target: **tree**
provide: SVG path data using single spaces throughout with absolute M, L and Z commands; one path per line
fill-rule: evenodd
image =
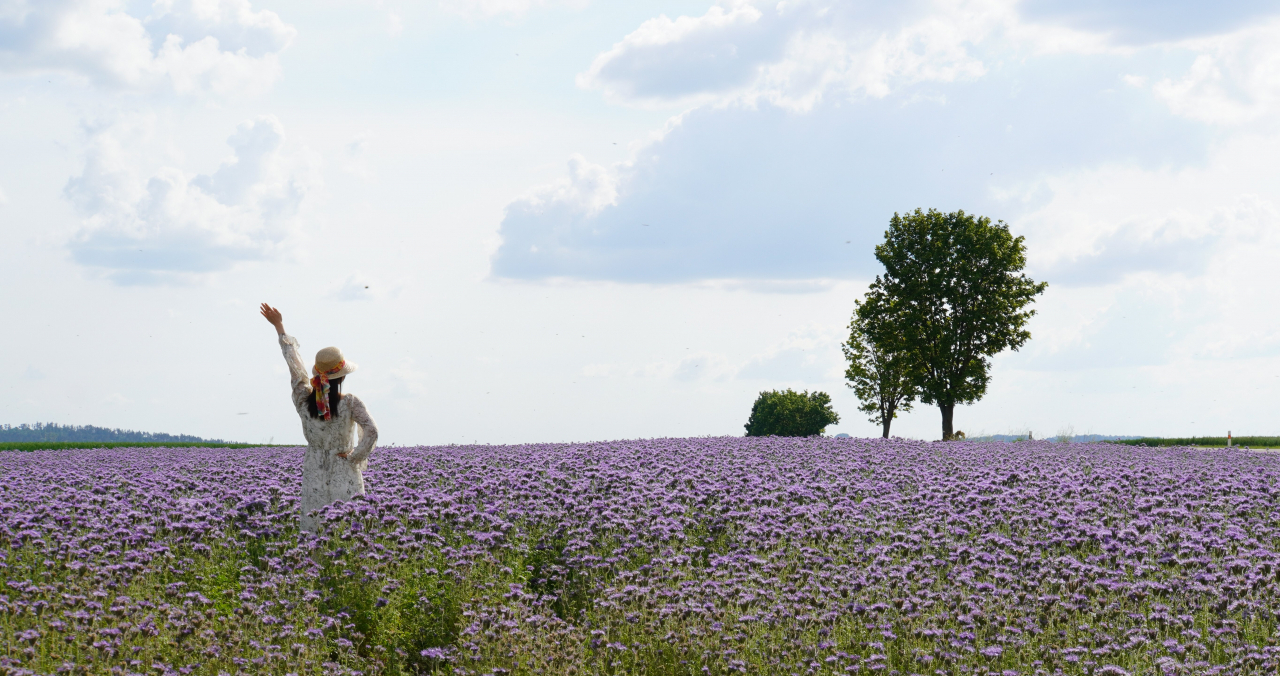
M 910 363 L 907 355 L 894 346 L 874 344 L 869 336 L 864 321 L 857 313 L 862 303 L 857 301 L 850 327 L 850 337 L 842 348 L 849 366 L 845 373 L 848 387 L 852 389 L 861 402 L 859 410 L 868 414 L 871 422 L 882 426 L 882 438 L 888 438 L 891 424 L 898 411 L 909 412 L 919 390 L 910 378 Z
M 827 426 L 839 422 L 839 416 L 830 407 L 831 397 L 824 392 L 800 393 L 788 390 L 761 392 L 753 406 L 746 428 L 746 436 L 812 436 L 822 434 Z
M 918 209 L 904 217 L 894 213 L 883 244 L 876 247 L 876 257 L 885 267 L 884 274 L 876 278 L 858 312 L 874 345 L 900 345 L 909 363 L 910 380 L 919 388 L 921 401 L 940 407 L 943 439 L 952 439 L 954 405 L 972 403 L 984 396 L 989 380 L 990 358 L 1006 349 L 1016 350 L 1031 338 L 1025 324 L 1035 313 L 1027 306 L 1048 287 L 1020 273 L 1026 263 L 1024 237 L 1013 237 L 1006 224 L 959 211 L 945 214 L 931 208 L 927 213 Z

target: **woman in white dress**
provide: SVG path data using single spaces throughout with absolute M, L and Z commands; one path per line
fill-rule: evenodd
M 310 377 L 298 353 L 298 341 L 284 332 L 281 312 L 263 302 L 260 309 L 262 314 L 277 330 L 280 345 L 290 372 L 293 403 L 301 419 L 308 446 L 304 462 L 301 504 L 301 529 L 316 533 L 320 522 L 311 513 L 335 501 L 346 500 L 364 493 L 363 470 L 377 439 L 377 428 L 361 400 L 352 394 L 343 394 L 340 389 L 345 376 L 356 370 L 356 366 L 343 358 L 341 351 L 332 346 L 318 352 Z M 359 444 L 354 443 L 354 433 L 357 426 L 360 431 Z

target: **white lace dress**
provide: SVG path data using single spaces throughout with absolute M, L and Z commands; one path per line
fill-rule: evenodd
M 344 394 L 329 421 L 310 416 L 307 400 L 314 395 L 309 373 L 298 353 L 298 342 L 293 336 L 281 335 L 279 341 L 290 371 L 293 403 L 301 419 L 308 445 L 303 468 L 303 485 L 301 499 L 301 528 L 316 533 L 319 521 L 309 513 L 332 502 L 349 499 L 365 492 L 362 471 L 378 437 L 377 428 L 361 400 L 352 394 Z M 357 426 L 360 432 L 359 443 L 353 443 Z M 341 452 L 349 454 L 346 459 L 337 457 Z

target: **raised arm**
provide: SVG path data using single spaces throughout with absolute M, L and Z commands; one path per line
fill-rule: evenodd
M 279 310 L 263 303 L 260 309 L 261 314 L 276 328 L 283 355 L 290 371 L 291 386 L 296 407 L 312 392 L 308 372 L 298 353 L 298 344 L 296 339 L 285 333 L 282 321 L 282 315 Z
M 376 425 L 361 400 L 351 394 L 345 394 L 344 398 L 350 408 L 352 419 L 359 427 L 360 438 L 358 443 L 347 459 L 354 463 L 366 461 L 378 440 L 378 431 Z
M 262 315 L 268 322 L 274 326 L 277 331 L 278 335 L 285 335 L 285 332 L 282 321 L 282 315 L 278 309 L 272 307 L 265 303 L 261 303 L 260 310 Z

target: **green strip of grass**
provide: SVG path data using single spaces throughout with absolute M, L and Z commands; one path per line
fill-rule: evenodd
M 13 450 L 24 451 L 70 449 L 126 448 L 139 447 L 158 447 L 169 448 L 192 447 L 227 448 L 256 448 L 284 445 L 264 444 L 189 442 L 98 442 L 84 441 L 82 442 L 0 442 L 0 450 Z
M 1223 447 L 1227 446 L 1227 437 L 1217 437 L 1160 438 L 1156 437 L 1116 441 L 1112 443 L 1134 446 L 1202 446 Z M 1265 447 L 1280 447 L 1280 436 L 1241 436 L 1232 438 L 1232 444 L 1236 446 Z

